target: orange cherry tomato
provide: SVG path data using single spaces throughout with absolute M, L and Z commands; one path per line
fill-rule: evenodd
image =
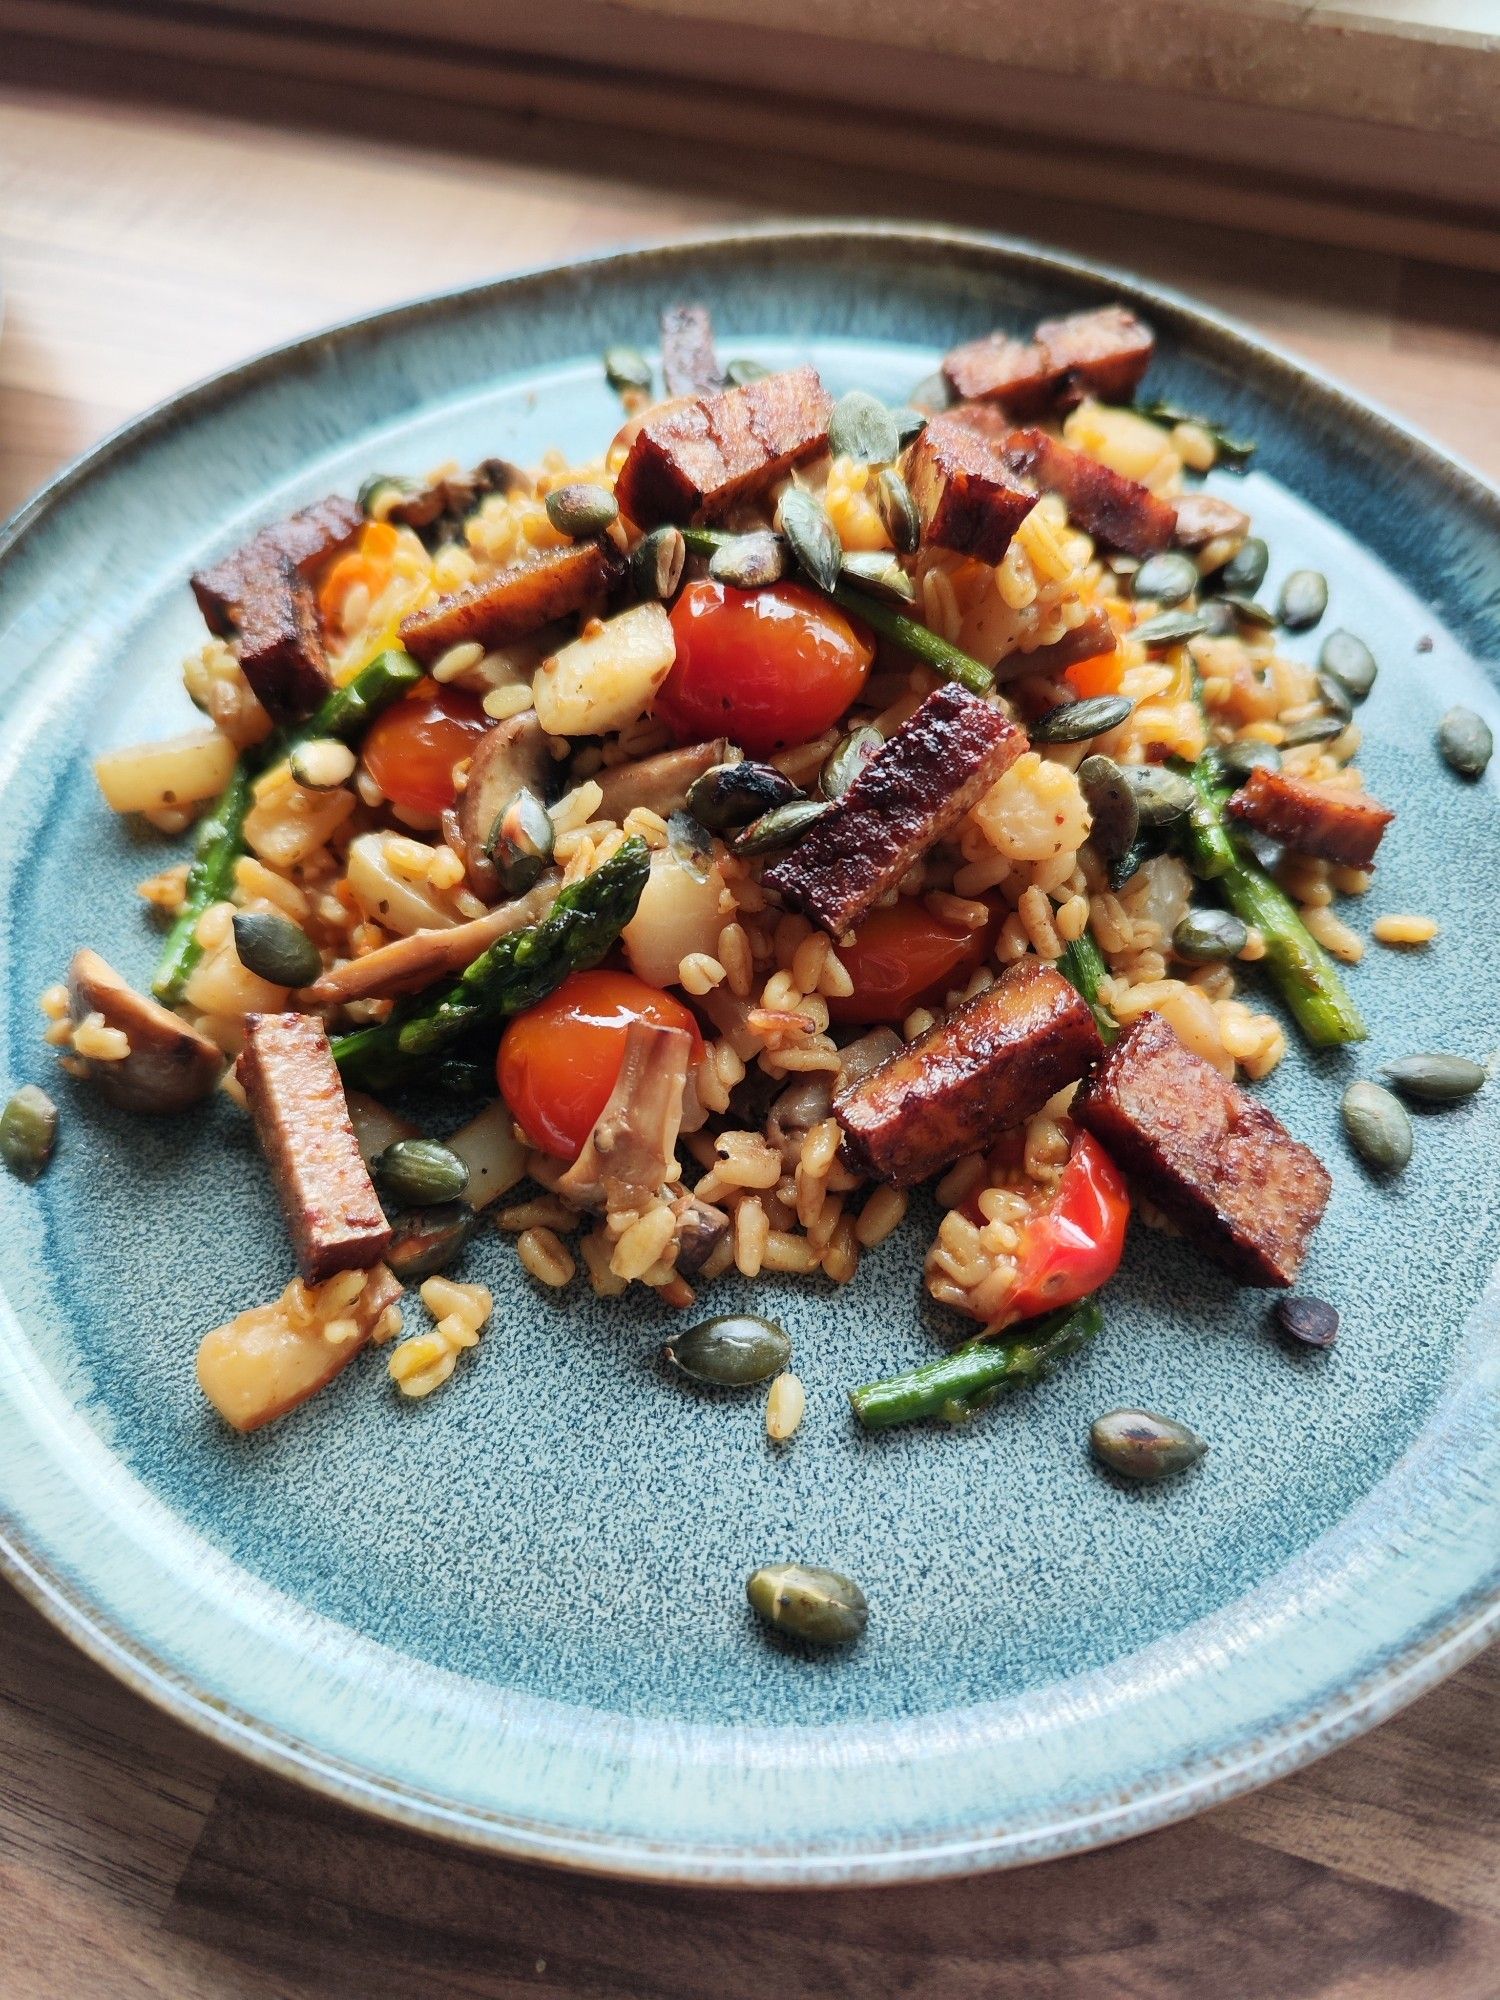
M 1107 653 L 1102 653 L 1074 663 L 1065 670 L 1063 678 L 1081 699 L 1119 692 L 1123 676 L 1123 656 L 1117 648 Z
M 559 1160 L 576 1160 L 609 1099 L 621 1070 L 629 1028 L 637 1021 L 687 1031 L 693 1036 L 692 1062 L 703 1055 L 702 1037 L 693 1014 L 683 1003 L 625 972 L 600 969 L 570 975 L 556 991 L 517 1017 L 506 1027 L 497 1056 L 497 1080 L 507 1105 L 533 1146 Z
M 725 734 L 754 757 L 818 736 L 837 721 L 862 690 L 873 658 L 873 641 L 837 609 L 803 586 L 788 582 L 753 592 L 702 580 L 686 586 L 670 614 L 676 641 L 676 661 L 656 697 L 655 710 L 682 743 Z
M 1130 1208 L 1129 1196 L 1121 1174 L 1103 1147 L 1088 1133 L 1078 1131 L 1054 1195 L 1022 1224 L 1015 1283 L 992 1324 L 1007 1326 L 1075 1303 L 1092 1294 L 1113 1276 L 1121 1260 Z M 965 1205 L 965 1213 L 981 1227 L 984 1219 L 976 1201 Z
M 378 717 L 365 735 L 362 758 L 387 798 L 406 809 L 438 814 L 455 802 L 454 765 L 472 755 L 478 739 L 493 725 L 485 715 L 479 697 L 464 690 L 424 679 Z
M 933 916 L 920 901 L 905 899 L 875 910 L 855 929 L 853 943 L 837 947 L 837 955 L 851 976 L 853 993 L 827 999 L 830 1019 L 844 1024 L 900 1024 L 916 1005 L 963 984 L 984 959 L 993 936 L 993 924 L 973 931 Z

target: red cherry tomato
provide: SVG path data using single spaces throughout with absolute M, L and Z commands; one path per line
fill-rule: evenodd
M 492 724 L 485 715 L 479 698 L 465 690 L 424 679 L 377 718 L 364 738 L 361 756 L 383 793 L 396 804 L 414 811 L 439 813 L 454 803 L 456 790 L 453 779 L 454 765 L 472 754 L 478 740 Z
M 702 580 L 683 589 L 671 614 L 676 644 L 676 661 L 656 697 L 655 710 L 682 743 L 725 734 L 754 757 L 815 737 L 837 721 L 863 688 L 873 657 L 873 644 L 862 630 L 812 591 L 789 582 L 753 592 Z
M 1122 1255 L 1130 1204 L 1123 1178 L 1107 1153 L 1090 1134 L 1079 1132 L 1074 1138 L 1070 1155 L 1054 1196 L 1022 1225 L 1016 1280 L 998 1323 L 1006 1326 L 1078 1302 L 1098 1289 L 1117 1271 Z M 976 1206 L 972 1219 L 983 1222 Z
M 917 900 L 903 899 L 892 905 L 875 909 L 855 930 L 852 943 L 837 947 L 837 955 L 853 979 L 852 995 L 828 998 L 829 1019 L 842 1023 L 899 1025 L 917 1005 L 963 984 L 984 960 L 993 935 L 993 926 L 971 930 L 935 917 Z
M 629 1027 L 638 1022 L 685 1030 L 693 1037 L 692 1061 L 702 1056 L 703 1042 L 695 1018 L 684 1004 L 628 973 L 603 969 L 572 974 L 555 992 L 515 1018 L 503 1034 L 497 1058 L 497 1076 L 502 1096 L 533 1146 L 555 1158 L 576 1160 L 613 1090 L 622 1065 Z

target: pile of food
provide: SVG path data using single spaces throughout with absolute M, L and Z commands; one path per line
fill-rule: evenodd
M 124 1107 L 166 1114 L 226 1089 L 249 1109 L 284 1209 L 299 1275 L 203 1341 L 199 1380 L 229 1423 L 247 1430 L 285 1413 L 376 1342 L 401 1390 L 422 1396 L 448 1378 L 490 1311 L 484 1289 L 433 1279 L 493 1215 L 536 1281 L 617 1296 L 638 1285 L 681 1314 L 727 1270 L 849 1280 L 926 1184 L 943 1211 L 922 1280 L 978 1333 L 951 1355 L 853 1396 L 866 1426 L 972 1411 L 1007 1383 L 1034 1378 L 1098 1327 L 1094 1296 L 1119 1264 L 1131 1200 L 1252 1286 L 1290 1287 L 1329 1198 L 1325 1166 L 1245 1089 L 1286 1052 L 1267 987 L 1314 1046 L 1357 1042 L 1365 1032 L 1337 966 L 1363 949 L 1333 901 L 1365 890 L 1392 812 L 1367 795 L 1354 761 L 1376 662 L 1353 633 L 1333 631 L 1313 667 L 1277 644 L 1325 617 L 1324 579 L 1294 571 L 1271 610 L 1257 600 L 1269 556 L 1243 510 L 1192 477 L 1249 450 L 1185 413 L 1139 401 L 1153 335 L 1116 307 L 962 345 L 900 410 L 858 391 L 835 401 L 812 368 L 721 367 L 706 311 L 682 306 L 663 318 L 664 400 L 638 353 L 605 357 L 625 418 L 597 461 L 382 477 L 269 525 L 192 582 L 211 637 L 184 672 L 203 730 L 98 760 L 107 802 L 176 834 L 198 819 L 195 853 L 142 886 L 169 931 L 150 997 L 86 949 L 42 1003 L 66 1068 Z M 779 1327 L 711 1319 L 668 1345 L 677 1366 L 710 1382 L 770 1379 L 772 1435 L 790 1436 L 803 1404 Z M 34 1089 L 12 1102 L 7 1155 L 36 1166 L 51 1148 L 47 1098 Z M 1365 1138 L 1398 1165 L 1400 1105 L 1366 1084 Z M 402 1287 L 423 1277 L 434 1329 L 400 1336 Z M 1418 917 L 1385 919 L 1388 942 L 1420 945 L 1434 927 Z

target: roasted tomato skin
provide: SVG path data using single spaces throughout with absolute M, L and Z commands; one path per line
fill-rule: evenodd
M 916 900 L 904 898 L 892 905 L 875 909 L 855 930 L 852 943 L 837 947 L 837 955 L 852 978 L 853 993 L 827 999 L 830 1020 L 851 1025 L 899 1025 L 915 1007 L 965 983 L 986 956 L 994 934 L 994 923 L 972 931 L 937 917 Z
M 786 583 L 751 591 L 702 580 L 686 586 L 670 613 L 677 647 L 675 663 L 656 697 L 655 711 L 682 743 L 725 734 L 753 757 L 811 739 L 836 723 L 863 689 L 874 653 L 869 636 L 835 607 L 798 583 Z
M 466 690 L 425 678 L 375 720 L 364 739 L 361 753 L 364 763 L 389 800 L 405 809 L 436 814 L 451 806 L 457 796 L 453 774 L 455 765 L 472 754 L 479 738 L 493 725 L 485 715 L 479 698 Z
M 1089 1133 L 1074 1131 L 1069 1158 L 1054 1193 L 1021 1224 L 1015 1283 L 991 1325 L 1008 1326 L 1076 1303 L 1091 1295 L 1113 1276 L 1121 1261 L 1130 1209 L 1129 1195 L 1121 1173 L 1103 1147 Z M 975 1198 L 963 1210 L 981 1228 L 984 1220 Z
M 533 1147 L 557 1159 L 575 1161 L 613 1091 L 623 1061 L 629 1028 L 638 1021 L 689 1032 L 693 1039 L 692 1061 L 702 1055 L 702 1036 L 693 1014 L 683 1003 L 625 971 L 599 969 L 570 975 L 555 992 L 515 1018 L 506 1028 L 498 1050 L 496 1074 L 502 1096 Z

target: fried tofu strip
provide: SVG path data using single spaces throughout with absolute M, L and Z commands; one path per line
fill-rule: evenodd
M 812 826 L 797 846 L 771 863 L 762 879 L 790 909 L 801 911 L 837 939 L 847 934 L 927 849 L 943 837 L 1028 746 L 1025 733 L 988 702 L 951 683 L 929 695 L 865 767 L 850 788 Z
M 1072 1112 L 1192 1241 L 1211 1254 L 1243 1285 L 1284 1288 L 1294 1282 L 1331 1193 L 1331 1177 L 1310 1149 L 1293 1137 L 1272 1113 L 1184 1046 L 1162 1017 L 1149 1012 L 1127 1029 L 1074 1100 Z
M 1175 508 L 1138 482 L 1118 474 L 1090 456 L 1063 443 L 1038 428 L 1011 431 L 1002 450 L 1005 461 L 1016 477 L 1062 495 L 1072 521 L 1098 540 L 1132 555 L 1144 557 L 1169 547 L 1178 526 Z
M 1029 343 L 998 332 L 954 349 L 944 360 L 943 373 L 960 398 L 999 401 L 1015 417 L 1034 417 L 1074 405 L 1088 393 L 1106 402 L 1129 402 L 1154 353 L 1154 335 L 1146 325 L 1121 306 L 1111 306 L 1039 323 Z
M 488 649 L 513 642 L 605 595 L 623 576 L 625 562 L 611 542 L 600 538 L 546 551 L 508 566 L 494 576 L 467 585 L 406 618 L 400 628 L 401 643 L 426 666 L 456 645 L 479 642 Z
M 1372 866 L 1385 831 L 1396 814 L 1366 795 L 1349 793 L 1261 766 L 1254 769 L 1244 787 L 1228 801 L 1228 814 L 1299 852 L 1364 870 Z
M 246 1015 L 245 1044 L 235 1072 L 245 1091 L 261 1146 L 267 1158 L 304 1281 L 317 1284 L 341 1270 L 372 1266 L 384 1255 L 392 1236 L 360 1153 L 323 1023 L 314 1016 L 290 1013 Z
M 811 366 L 769 376 L 649 418 L 637 434 L 615 485 L 621 510 L 640 527 L 711 520 L 727 512 L 737 501 L 765 490 L 795 464 L 823 447 L 834 403 Z
M 1003 557 L 1018 526 L 1036 504 L 1037 493 L 1017 483 L 996 443 L 959 419 L 941 416 L 932 419 L 914 442 L 907 456 L 906 476 L 921 519 L 923 540 L 994 564 Z
M 834 1099 L 834 1114 L 845 1134 L 845 1150 L 854 1169 L 903 1188 L 919 1183 L 966 1153 L 985 1150 L 1001 1132 L 1026 1120 L 1100 1056 L 1103 1046 L 1090 1008 L 1066 979 L 1039 959 L 1028 957 L 1011 966 L 997 982 Z
M 671 397 L 700 397 L 720 393 L 726 382 L 716 355 L 712 322 L 707 306 L 687 304 L 668 308 L 661 316 L 663 372 L 667 394 Z

